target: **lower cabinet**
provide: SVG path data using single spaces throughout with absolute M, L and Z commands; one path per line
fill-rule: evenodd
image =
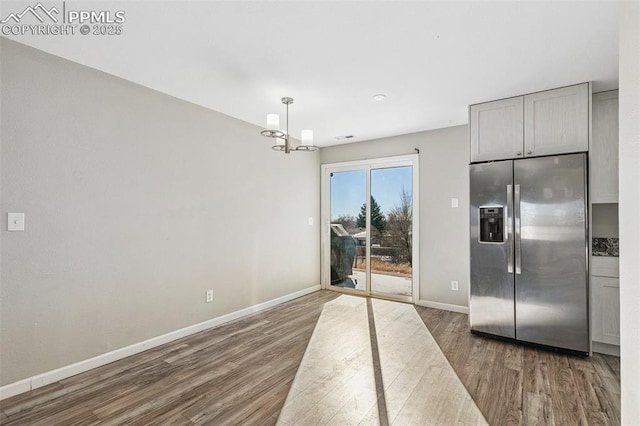
M 591 290 L 592 296 L 591 315 L 592 323 L 592 339 L 594 343 L 597 342 L 619 346 L 620 342 L 620 307 L 619 284 L 618 258 L 612 257 L 592 257 L 592 264 Z M 594 351 L 599 351 L 595 347 Z
M 593 299 L 592 324 L 592 337 L 593 341 L 616 345 L 620 345 L 620 327 L 619 314 L 620 310 L 619 291 L 619 278 L 594 276 L 592 277 Z

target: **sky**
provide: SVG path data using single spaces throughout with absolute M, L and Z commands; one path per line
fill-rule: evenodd
M 366 200 L 365 186 L 366 170 L 356 170 L 343 172 L 334 172 L 331 178 L 331 219 L 343 215 L 358 216 L 361 207 Z M 400 198 L 403 188 L 411 195 L 412 189 L 412 166 L 375 169 L 371 169 L 371 194 L 379 204 L 386 216 L 389 211 L 400 203 Z

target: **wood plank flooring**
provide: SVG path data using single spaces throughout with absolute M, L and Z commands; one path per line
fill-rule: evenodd
M 0 401 L 0 423 L 4 425 L 34 425 L 205 424 L 276 424 L 324 305 L 341 295 L 330 291 L 321 291 L 223 326 L 202 332 L 15 397 Z M 466 315 L 418 307 L 414 307 L 489 424 L 567 424 L 614 425 L 620 423 L 619 358 L 600 355 L 586 360 L 471 335 L 468 331 Z M 384 351 L 380 362 L 385 363 Z
M 582 358 L 474 335 L 469 332 L 467 315 L 419 307 L 415 307 L 418 312 L 459 377 L 486 418 L 490 425 L 620 425 L 620 360 L 616 357 L 597 354 L 590 358 Z
M 339 296 L 336 292 L 321 291 L 219 327 L 196 334 L 12 398 L 0 402 L 0 409 L 5 416 L 2 425 L 99 425 L 234 424 L 275 424 L 324 304 Z
M 326 424 L 331 425 L 401 425 L 454 424 L 486 425 L 485 419 L 458 378 L 412 305 L 376 299 L 367 299 L 357 296 L 344 295 L 326 304 L 310 342 L 279 418 L 278 425 L 285 426 Z

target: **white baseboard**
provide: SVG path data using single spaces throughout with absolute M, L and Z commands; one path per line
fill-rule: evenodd
M 444 303 L 425 300 L 420 299 L 417 303 L 417 305 L 441 310 L 444 310 L 467 314 L 469 313 L 469 308 L 465 306 Z
M 620 346 L 603 343 L 594 341 L 592 344 L 592 352 L 593 352 L 620 357 Z
M 316 285 L 275 299 L 258 304 L 212 319 L 177 330 L 162 335 L 82 361 L 40 374 L 0 387 L 0 400 L 8 398 L 64 379 L 127 357 L 181 338 L 240 318 L 320 290 L 320 285 Z

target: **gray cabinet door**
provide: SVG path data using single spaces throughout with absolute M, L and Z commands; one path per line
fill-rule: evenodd
M 577 85 L 525 95 L 524 100 L 524 156 L 538 156 L 577 152 L 587 152 L 589 145 L 589 103 L 591 94 L 590 83 L 585 83 Z
M 593 203 L 618 203 L 618 90 L 594 94 L 592 104 L 592 121 L 593 130 L 590 151 L 590 180 L 591 199 Z
M 591 269 L 592 275 L 591 279 L 592 305 L 591 313 L 592 317 L 592 340 L 595 342 L 600 342 L 612 345 L 620 345 L 620 325 L 619 262 L 617 257 L 607 257 L 593 256 L 591 259 Z
M 595 341 L 613 345 L 620 345 L 620 309 L 619 278 L 595 276 L 591 279 L 592 285 L 592 299 L 593 303 L 592 324 L 593 328 L 592 333 L 592 339 Z
M 522 158 L 523 152 L 523 96 L 505 99 L 470 106 L 470 130 L 471 162 L 476 162 L 518 158 Z

